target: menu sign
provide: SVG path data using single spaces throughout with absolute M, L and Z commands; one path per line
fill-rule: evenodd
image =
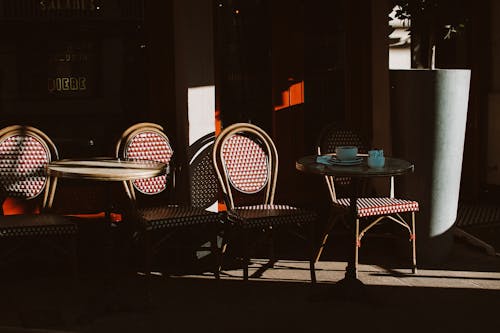
M 98 5 L 98 0 L 44 0 L 39 2 L 41 11 L 60 11 L 64 10 L 79 11 L 95 11 L 100 9 Z
M 99 88 L 100 58 L 100 40 L 77 40 L 58 39 L 50 41 L 39 39 L 26 43 L 19 43 L 18 48 L 18 53 L 17 57 L 19 66 L 17 66 L 19 81 L 19 91 L 23 98 L 34 99 L 44 99 L 53 97 L 62 98 L 83 98 L 96 96 Z
M 71 42 L 54 44 L 49 47 L 48 61 L 47 90 L 48 94 L 54 96 L 82 97 L 91 96 L 96 93 L 97 79 L 97 50 L 96 43 L 88 41 L 83 42 Z

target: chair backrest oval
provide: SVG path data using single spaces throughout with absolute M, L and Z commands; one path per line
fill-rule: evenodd
M 131 133 L 135 132 L 138 130 L 144 130 L 148 128 L 149 128 L 163 132 L 164 130 L 162 126 L 158 124 L 154 123 L 146 122 L 140 122 L 142 123 L 137 123 L 130 126 L 126 129 L 124 130 L 116 144 L 115 149 L 115 156 L 118 157 L 123 156 L 123 152 L 124 146 L 126 143 L 127 138 L 131 135 Z
M 13 126 L 0 132 L 0 180 L 4 195 L 24 199 L 31 199 L 35 198 L 43 192 L 46 184 L 46 165 L 51 161 L 53 157 L 57 159 L 57 150 L 50 140 L 40 131 L 31 127 L 17 126 Z
M 255 125 L 247 123 L 235 123 L 225 128 L 218 136 L 214 144 L 213 155 L 213 164 L 215 168 L 227 208 L 231 209 L 238 206 L 261 204 L 273 204 L 278 170 L 278 153 L 272 140 L 264 130 Z
M 329 124 L 322 130 L 319 136 L 318 144 L 317 146 L 318 154 L 334 153 L 337 146 L 354 146 L 358 147 L 358 153 L 365 154 L 367 153 L 369 148 L 364 139 L 356 130 L 338 125 L 339 124 Z M 352 182 L 350 177 L 335 177 L 335 182 L 340 185 L 348 185 Z
M 339 146 L 358 146 L 358 153 L 367 153 L 367 149 L 366 145 L 363 141 L 359 134 L 354 131 L 350 129 L 340 128 L 331 128 L 323 133 L 320 144 L 321 153 L 331 153 L 335 152 L 335 148 Z
M 162 131 L 149 127 L 142 129 L 138 129 L 129 135 L 124 146 L 123 155 L 125 158 L 139 160 L 149 160 L 169 164 L 174 153 L 167 136 Z M 144 194 L 151 195 L 158 194 L 167 188 L 167 175 L 163 175 L 157 177 L 135 180 L 133 182 L 135 189 Z
M 243 193 L 248 194 L 256 193 L 265 188 L 269 179 L 269 173 L 268 158 L 266 153 L 262 147 L 250 138 L 239 134 L 235 134 L 223 142 L 221 149 L 224 164 L 227 174 L 229 180 L 235 189 Z

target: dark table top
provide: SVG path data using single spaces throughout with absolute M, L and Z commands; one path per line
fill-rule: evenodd
M 302 172 L 323 175 L 342 177 L 383 177 L 401 175 L 413 171 L 414 165 L 411 163 L 402 159 L 390 157 L 385 157 L 385 165 L 381 168 L 370 168 L 367 164 L 366 157 L 363 157 L 362 163 L 358 165 L 337 165 L 320 163 L 316 161 L 317 155 L 310 155 L 299 158 L 296 162 L 296 169 Z

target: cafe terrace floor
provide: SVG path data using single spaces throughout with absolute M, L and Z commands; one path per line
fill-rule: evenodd
M 75 282 L 61 266 L 51 269 L 28 269 L 24 266 L 14 266 L 11 271 L 2 268 L 0 307 L 0 332 L 107 332 L 312 332 L 358 332 L 362 331 L 373 332 L 478 332 L 497 329 L 500 324 L 500 256 L 494 256 L 457 238 L 450 256 L 445 262 L 434 267 L 421 265 L 417 275 L 410 274 L 406 252 L 400 253 L 400 243 L 381 238 L 367 239 L 361 248 L 359 278 L 366 286 L 366 296 L 361 299 L 348 299 L 333 296 L 318 299 L 318 295 L 332 295 L 334 283 L 343 278 L 347 254 L 351 244 L 344 233 L 333 237 L 317 267 L 318 286 L 312 289 L 309 283 L 308 263 L 290 251 L 287 259 L 280 261 L 271 269 L 264 269 L 265 260 L 253 260 L 250 274 L 255 277 L 245 284 L 240 278 L 242 273 L 229 260 L 219 283 L 206 271 L 209 260 L 200 259 L 173 269 L 168 265 L 171 273 L 155 274 L 151 286 L 153 300 L 147 303 L 144 291 L 144 278 L 128 269 L 118 269 L 111 280 L 106 278 L 106 264 L 99 266 L 90 250 L 87 259 L 83 258 L 80 281 Z

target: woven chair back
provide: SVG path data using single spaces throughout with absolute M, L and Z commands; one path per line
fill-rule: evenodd
M 237 123 L 226 128 L 218 137 L 214 146 L 214 163 L 225 196 L 226 204 L 230 208 L 241 205 L 258 203 L 267 204 L 273 204 L 278 164 L 278 155 L 274 144 L 269 136 L 261 129 L 255 125 L 243 123 Z
M 117 146 L 117 151 L 120 157 L 135 160 L 148 160 L 170 164 L 174 152 L 167 137 L 160 127 L 151 126 L 147 123 L 143 126 L 134 125 L 135 129 L 130 132 L 126 130 L 123 135 L 121 141 Z M 168 177 L 166 174 L 158 177 L 134 180 L 133 185 L 136 190 L 143 194 L 150 195 L 154 195 L 160 193 L 166 189 Z
M 330 124 L 325 127 L 320 134 L 317 147 L 318 154 L 322 154 L 335 153 L 335 148 L 339 146 L 358 146 L 358 153 L 363 154 L 367 154 L 369 148 L 364 138 L 356 131 L 352 129 L 340 126 L 336 124 Z M 338 185 L 349 185 L 352 179 L 348 177 L 335 177 L 335 183 Z
M 53 142 L 41 131 L 33 127 L 14 125 L 0 130 L 0 182 L 2 190 L 4 196 L 19 198 L 29 200 L 37 197 L 43 192 L 47 182 L 46 173 L 46 165 L 52 160 L 58 160 L 58 152 Z
M 209 133 L 192 144 L 188 150 L 189 168 L 191 203 L 192 207 L 203 208 L 208 208 L 217 202 L 218 198 L 218 190 L 217 177 L 212 160 L 212 155 L 215 138 L 214 133 Z

